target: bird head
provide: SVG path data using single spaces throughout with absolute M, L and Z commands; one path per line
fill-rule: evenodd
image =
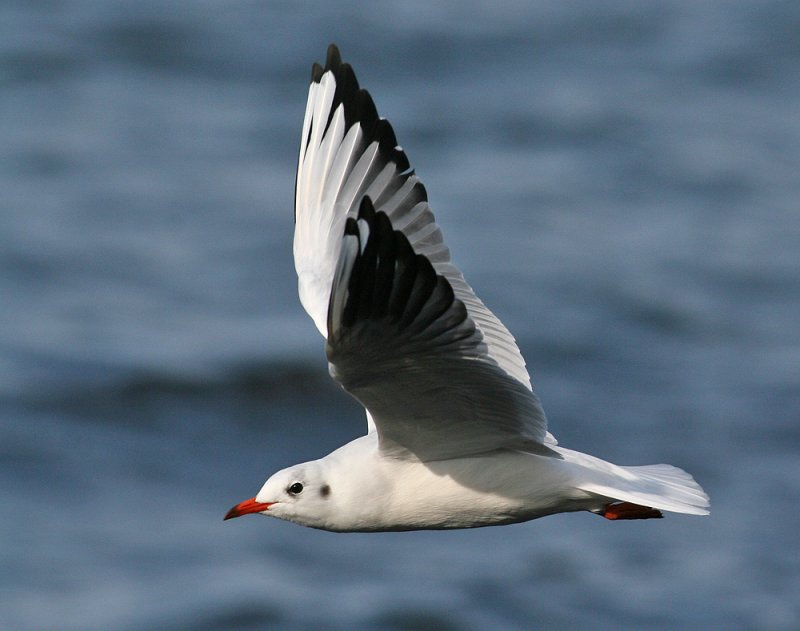
M 312 527 L 324 528 L 331 514 L 332 489 L 324 474 L 324 469 L 317 460 L 283 469 L 274 474 L 268 479 L 255 497 L 246 500 L 232 507 L 226 515 L 225 520 L 251 513 L 258 513 Z

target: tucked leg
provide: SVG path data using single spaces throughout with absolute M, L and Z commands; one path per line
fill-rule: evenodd
M 627 502 L 620 502 L 606 505 L 604 509 L 600 514 L 607 519 L 612 520 L 627 520 L 657 518 L 662 518 L 663 516 L 660 510 Z

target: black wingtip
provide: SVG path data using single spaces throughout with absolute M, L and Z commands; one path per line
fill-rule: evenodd
M 365 195 L 362 199 L 359 208 L 358 219 L 365 219 L 371 227 L 375 219 L 375 209 L 372 201 L 369 196 Z
M 394 130 L 388 120 L 381 118 L 377 118 L 378 114 L 376 109 L 375 113 L 376 119 L 373 131 L 374 136 L 378 139 L 381 148 L 389 153 L 389 157 L 396 165 L 399 172 L 404 172 L 410 169 L 410 165 L 405 153 L 398 144 Z
M 356 94 L 354 112 L 353 111 L 354 120 L 360 122 L 366 136 L 371 139 L 376 137 L 375 131 L 379 120 L 377 109 L 369 92 L 360 88 Z
M 345 222 L 344 235 L 358 236 L 359 232 L 357 223 L 355 219 L 351 217 L 347 217 Z
M 335 43 L 331 43 L 328 47 L 327 51 L 326 60 L 326 69 L 336 69 L 342 65 L 341 55 L 338 47 Z
M 410 163 L 403 149 L 399 146 L 391 124 L 386 119 L 380 118 L 377 108 L 369 92 L 361 88 L 354 71 L 349 63 L 343 62 L 339 48 L 335 43 L 331 43 L 327 49 L 325 65 L 313 64 L 311 74 L 311 83 L 320 83 L 325 73 L 332 72 L 336 83 L 336 88 L 328 119 L 323 130 L 327 131 L 338 103 L 344 103 L 345 126 L 347 130 L 355 123 L 361 124 L 366 141 L 378 140 L 382 155 L 387 159 L 395 163 L 399 172 L 405 175 L 411 175 Z
M 342 67 L 348 65 L 342 63 L 341 56 L 338 46 L 333 42 L 328 47 L 326 55 L 326 61 L 324 67 L 316 62 L 312 65 L 311 82 L 316 83 L 320 82 L 324 73 L 330 70 L 339 75 Z
M 324 71 L 321 65 L 315 62 L 312 66 L 311 77 L 311 83 L 318 83 L 321 81 Z

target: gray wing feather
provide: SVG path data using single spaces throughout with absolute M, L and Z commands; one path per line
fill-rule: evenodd
M 327 325 L 328 334 L 327 351 L 331 373 L 344 388 L 367 408 L 376 425 L 382 452 L 395 457 L 412 457 L 425 461 L 472 455 L 500 449 L 517 449 L 555 456 L 546 445 L 546 419 L 533 392 L 502 369 L 488 353 L 483 333 L 445 275 L 439 274 L 426 256 L 415 252 L 404 232 L 395 230 L 387 213 L 374 210 L 370 198 L 364 197 L 357 218 L 347 220 L 331 292 Z

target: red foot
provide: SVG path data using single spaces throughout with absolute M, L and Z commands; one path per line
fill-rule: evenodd
M 612 520 L 633 520 L 638 519 L 663 518 L 661 511 L 648 507 L 626 502 L 619 503 L 613 503 L 606 505 L 601 515 L 607 519 Z

